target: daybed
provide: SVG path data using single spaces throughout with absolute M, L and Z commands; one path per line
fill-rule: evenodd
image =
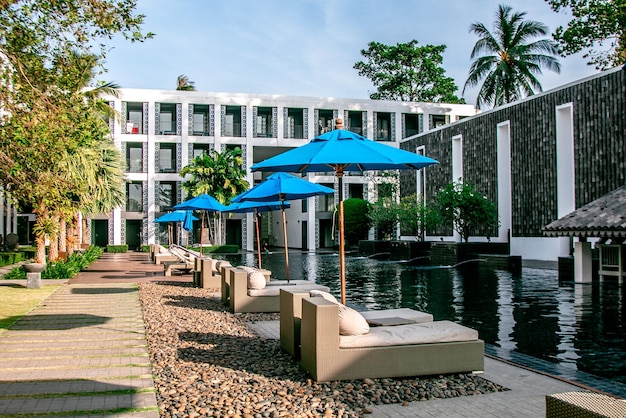
M 170 253 L 177 257 L 177 261 L 167 262 L 164 263 L 164 276 L 171 276 L 174 270 L 182 271 L 184 273 L 189 273 L 194 267 L 194 256 L 189 252 L 182 249 L 178 247 L 170 247 L 169 249 Z
M 300 332 L 302 313 L 302 299 L 312 296 L 310 291 L 299 289 L 281 288 L 280 293 L 280 344 L 282 348 L 296 358 L 300 358 Z M 389 319 L 398 318 L 417 323 L 432 322 L 434 317 L 431 314 L 406 308 L 395 309 L 362 311 L 359 313 L 368 321 L 384 320 Z
M 227 306 L 229 305 L 229 299 L 230 275 L 230 271 L 225 271 L 228 270 L 238 268 L 245 270 L 248 272 L 255 271 L 261 271 L 265 277 L 267 286 L 274 286 L 297 285 L 301 284 L 306 285 L 312 284 L 313 282 L 306 280 L 292 280 L 288 282 L 285 280 L 271 280 L 271 272 L 264 269 L 259 270 L 254 268 L 246 267 L 242 266 L 234 267 L 227 262 L 218 263 L 218 268 L 221 272 L 221 295 L 222 303 Z
M 364 335 L 341 336 L 339 332 L 339 304 L 320 297 L 302 299 L 301 346 L 301 367 L 317 381 L 344 380 L 372 378 L 414 376 L 479 371 L 484 370 L 484 342 L 478 338 L 478 333 L 474 330 L 449 321 L 438 321 L 406 325 L 373 327 Z
M 280 288 L 287 287 L 294 289 L 299 288 L 307 291 L 316 289 L 328 292 L 328 287 L 317 284 L 311 281 L 302 282 L 279 285 L 267 285 L 262 274 L 260 281 L 262 286 L 254 286 L 250 284 L 253 283 L 255 273 L 249 273 L 242 269 L 234 268 L 229 268 L 229 286 L 228 305 L 231 312 L 235 313 L 252 312 L 256 313 L 265 312 L 280 312 Z
M 178 257 L 172 254 L 168 249 L 161 245 L 155 244 L 154 248 L 153 257 L 154 262 L 158 265 L 167 262 L 173 262 L 178 261 Z

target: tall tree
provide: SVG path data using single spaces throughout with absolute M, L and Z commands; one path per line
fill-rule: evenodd
M 626 0 L 546 0 L 554 11 L 558 12 L 564 9 L 569 9 L 573 17 L 566 26 L 559 26 L 552 35 L 558 43 L 562 53 L 566 55 L 571 55 L 586 50 L 582 57 L 589 59 L 588 65 L 594 65 L 599 70 L 605 70 L 626 62 Z
M 179 75 L 177 78 L 177 85 L 176 90 L 183 91 L 194 91 L 196 90 L 194 82 L 189 80 L 189 77 L 183 74 L 184 75 Z
M 442 55 L 446 48 L 446 45 L 432 46 L 434 45 L 418 46 L 418 40 L 413 40 L 407 43 L 399 43 L 395 45 L 387 45 L 376 42 L 369 42 L 367 50 L 361 50 L 361 54 L 365 57 L 367 61 L 358 61 L 353 68 L 357 70 L 359 75 L 369 78 L 378 91 L 370 94 L 370 99 L 381 100 L 392 100 L 426 102 L 455 103 L 465 103 L 454 94 L 457 88 L 452 78 L 445 76 L 445 71 L 441 66 L 443 59 Z
M 15 202 L 33 207 L 37 217 L 35 228 L 37 249 L 35 262 L 45 262 L 45 236 L 56 234 L 58 223 L 55 217 L 71 204 L 73 192 L 79 187 L 62 168 L 63 164 L 81 154 L 82 149 L 103 138 L 103 132 L 109 133 L 101 117 L 83 94 L 75 94 L 79 87 L 84 87 L 84 70 L 93 71 L 93 63 L 99 63 L 106 54 L 106 46 L 102 43 L 92 58 L 87 59 L 92 47 L 98 48 L 98 42 L 119 34 L 132 41 L 141 41 L 153 35 L 139 32 L 144 16 L 134 14 L 136 0 L 23 0 L 0 3 L 0 54 L 4 60 L 0 70 L 0 100 L 4 106 L 0 117 L 0 183 Z
M 188 195 L 195 197 L 204 193 L 212 196 L 225 205 L 229 204 L 233 198 L 249 188 L 249 184 L 245 179 L 247 174 L 243 168 L 242 150 L 239 147 L 234 149 L 227 149 L 221 153 L 215 150 L 206 153 L 193 159 L 190 164 L 182 168 L 180 174 L 183 177 L 189 175 L 189 179 L 182 184 Z M 220 237 L 224 237 L 220 222 L 216 222 L 220 231 Z
M 472 62 L 467 80 L 464 85 L 463 92 L 482 83 L 477 98 L 477 105 L 499 106 L 534 94 L 535 90 L 543 91 L 538 78 L 544 68 L 560 73 L 560 65 L 557 59 L 558 52 L 555 42 L 549 39 L 531 40 L 548 33 L 547 27 L 542 23 L 530 20 L 525 20 L 526 12 L 513 12 L 511 7 L 500 5 L 496 13 L 493 33 L 483 23 L 473 23 L 470 27 L 470 32 L 480 36 L 471 53 Z

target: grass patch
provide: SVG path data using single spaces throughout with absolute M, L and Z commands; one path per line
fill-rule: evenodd
M 28 313 L 57 289 L 61 286 L 59 285 L 45 285 L 38 289 L 30 289 L 20 286 L 8 286 L 2 285 L 0 288 L 0 299 L 2 302 L 0 305 L 0 335 L 4 332 L 19 319 L 23 316 Z

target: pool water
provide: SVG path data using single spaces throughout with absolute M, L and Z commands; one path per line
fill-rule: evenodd
M 518 277 L 507 271 L 496 270 L 481 262 L 467 263 L 456 268 L 445 266 L 415 266 L 399 262 L 347 256 L 346 261 L 346 296 L 348 304 L 358 309 L 412 308 L 433 314 L 435 320 L 451 320 L 478 330 L 481 339 L 503 350 L 520 353 L 622 383 L 626 383 L 626 300 L 625 287 L 613 282 L 587 284 L 559 283 L 556 270 L 524 268 Z M 339 260 L 337 254 L 311 254 L 294 252 L 289 254 L 290 279 L 307 279 L 328 286 L 336 297 L 340 295 L 339 274 Z M 272 271 L 272 278 L 285 279 L 285 265 L 284 252 L 263 256 L 263 268 Z M 225 256 L 232 264 L 256 266 L 256 257 L 252 254 Z

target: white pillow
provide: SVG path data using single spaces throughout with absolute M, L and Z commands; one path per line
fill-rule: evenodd
M 321 297 L 328 301 L 330 301 L 335 303 L 339 303 L 337 299 L 331 294 L 327 292 L 315 289 L 309 292 L 310 297 Z
M 241 265 L 236 267 L 237 269 L 241 269 L 247 272 L 248 273 L 255 271 L 256 269 L 253 268 L 248 266 L 241 266 Z
M 339 331 L 340 335 L 352 336 L 359 335 L 363 335 L 368 333 L 370 329 L 369 325 L 365 319 L 360 313 L 353 309 L 339 303 Z
M 248 289 L 259 290 L 264 289 L 266 285 L 266 281 L 265 277 L 262 273 L 257 271 L 254 271 L 247 274 L 247 285 Z

